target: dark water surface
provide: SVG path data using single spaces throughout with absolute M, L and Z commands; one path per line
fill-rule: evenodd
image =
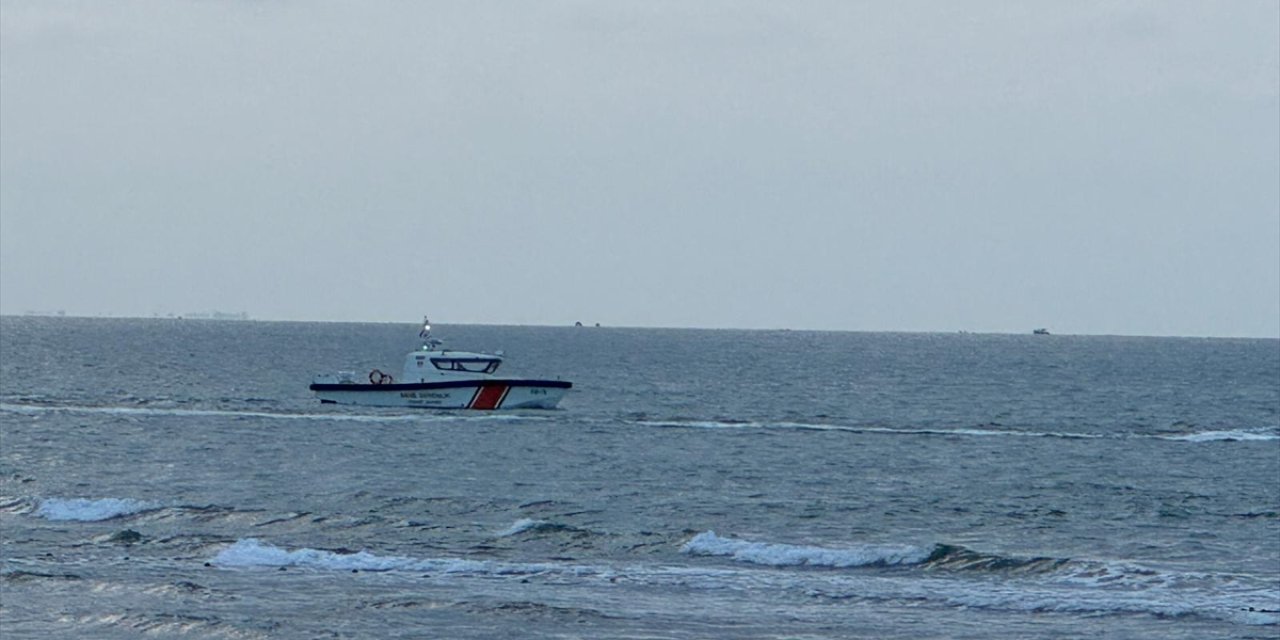
M 506 374 L 569 379 L 576 385 L 559 410 L 504 413 L 411 411 L 321 406 L 306 390 L 313 373 L 394 368 L 415 344 L 416 325 L 0 318 L 0 631 L 5 637 L 450 638 L 1060 638 L 1272 638 L 1280 636 L 1280 340 L 724 331 L 438 325 L 447 347 L 507 352 Z

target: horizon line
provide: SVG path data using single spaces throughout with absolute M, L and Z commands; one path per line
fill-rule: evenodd
M 1009 336 L 1034 335 L 1035 328 L 1020 332 L 1014 331 L 957 329 L 953 330 L 929 329 L 862 329 L 840 328 L 773 327 L 686 326 L 664 325 L 610 325 L 601 323 L 561 324 L 462 321 L 458 322 L 432 322 L 433 325 L 554 328 L 589 329 L 691 330 L 704 331 L 753 331 L 824 333 L 867 333 L 953 335 L 994 335 Z M 226 313 L 220 312 L 196 312 L 192 316 L 174 314 L 166 315 L 86 315 L 71 313 L 27 311 L 19 314 L 0 312 L 2 318 L 84 319 L 91 320 L 153 320 L 164 321 L 292 323 L 357 324 L 421 324 L 417 321 L 381 320 L 347 320 L 256 318 L 246 312 Z M 1111 337 L 1249 340 L 1280 340 L 1280 335 L 1141 334 L 1135 333 L 1077 333 L 1052 331 L 1040 338 L 1067 337 Z M 223 313 L 224 317 L 208 317 L 218 313 Z

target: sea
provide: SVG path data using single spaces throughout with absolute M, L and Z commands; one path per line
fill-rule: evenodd
M 398 370 L 405 353 L 417 347 L 417 324 L 1 317 L 0 327 L 0 635 L 4 638 L 796 638 L 1280 638 L 1280 340 L 1264 339 L 437 325 L 447 348 L 505 353 L 504 374 L 573 381 L 558 410 L 499 412 L 410 410 L 322 405 L 307 389 L 317 372 Z

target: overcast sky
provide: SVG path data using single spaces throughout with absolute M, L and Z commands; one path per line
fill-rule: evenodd
M 928 331 L 971 331 L 1280 337 L 1280 4 L 1274 0 L 1109 2 L 606 1 L 602 2 L 3 1 L 0 5 L 0 314 L 147 315 L 221 310 L 260 319 L 414 321 L 427 312 L 439 323 L 555 324 Z

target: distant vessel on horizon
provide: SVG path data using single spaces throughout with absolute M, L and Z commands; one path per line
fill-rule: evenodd
M 1045 328 L 1035 328 L 1032 333 L 1035 335 L 1050 335 L 1049 329 Z
M 177 317 L 188 319 L 215 320 L 249 320 L 250 318 L 247 312 L 232 313 L 219 311 L 211 311 L 209 312 L 202 312 L 188 313 Z

